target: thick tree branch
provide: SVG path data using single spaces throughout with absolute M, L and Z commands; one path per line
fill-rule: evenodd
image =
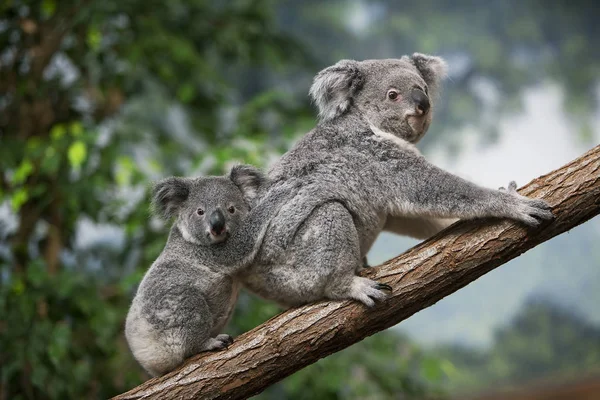
M 159 399 L 241 399 L 259 393 L 268 386 L 327 355 L 343 349 L 377 332 L 392 326 L 456 291 L 486 273 L 537 245 L 590 219 L 600 212 L 600 145 L 558 170 L 536 179 L 520 190 L 521 194 L 547 199 L 557 219 L 536 229 L 528 229 L 511 221 L 499 220 L 459 222 L 443 232 L 379 267 L 365 271 L 365 275 L 391 285 L 395 291 L 389 299 L 370 310 L 357 302 L 345 301 L 322 302 L 286 311 L 254 329 L 238 337 L 226 351 L 200 354 L 191 358 L 180 368 L 162 377 L 153 379 L 116 398 L 121 399 L 154 398 Z

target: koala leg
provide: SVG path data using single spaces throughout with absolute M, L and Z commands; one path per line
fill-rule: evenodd
M 190 356 L 203 351 L 221 349 L 231 343 L 231 338 L 227 335 L 218 335 L 214 338 L 209 337 L 213 322 L 213 318 L 206 302 L 197 292 L 196 288 L 190 286 L 177 288 L 154 298 L 135 299 L 127 318 L 125 332 L 131 350 L 134 356 L 144 369 L 154 376 L 162 375 L 174 369 Z
M 315 242 L 305 247 L 310 252 L 312 260 L 307 265 L 316 265 L 318 269 L 323 271 L 322 276 L 328 277 L 324 292 L 325 297 L 332 299 L 352 299 L 357 300 L 370 307 L 377 301 L 387 298 L 385 291 L 392 289 L 388 285 L 382 284 L 366 278 L 356 276 L 356 272 L 362 269 L 363 261 L 360 252 L 360 246 L 359 237 L 352 216 L 344 206 L 337 202 L 331 202 L 319 208 L 311 218 L 321 233 L 313 236 Z
M 268 257 L 261 262 L 257 268 L 251 270 L 244 278 L 244 285 L 256 294 L 285 306 L 295 306 L 325 299 L 353 299 L 358 300 L 369 306 L 373 305 L 375 300 L 382 300 L 386 295 L 381 291 L 390 288 L 374 281 L 356 276 L 356 272 L 363 268 L 358 234 L 352 216 L 340 202 L 328 202 L 315 208 L 294 235 L 285 253 L 273 258 Z M 273 232 L 269 232 L 265 240 L 267 244 L 276 239 L 269 236 Z M 283 220 L 288 216 L 282 215 Z

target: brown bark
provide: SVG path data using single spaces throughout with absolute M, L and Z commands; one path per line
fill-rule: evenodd
M 377 332 L 392 326 L 456 291 L 486 273 L 535 246 L 586 221 L 600 213 L 600 145 L 558 170 L 536 179 L 520 190 L 523 195 L 547 199 L 556 217 L 554 221 L 534 229 L 529 229 L 508 220 L 466 221 L 459 222 L 434 237 L 379 267 L 366 270 L 364 275 L 393 286 L 393 293 L 389 299 L 371 309 L 353 301 L 325 301 L 286 311 L 254 329 L 238 337 L 226 351 L 200 354 L 191 358 L 180 368 L 162 377 L 153 379 L 115 398 L 120 399 L 154 398 L 159 399 L 241 399 L 259 393 L 268 386 L 323 357 L 349 346 Z
M 48 222 L 49 222 L 47 238 L 44 251 L 44 257 L 50 274 L 53 275 L 57 273 L 59 269 L 59 262 L 60 252 L 63 246 L 63 242 L 62 238 L 64 227 L 61 209 L 62 200 L 57 190 L 54 190 L 54 197 L 49 207 L 49 215 Z

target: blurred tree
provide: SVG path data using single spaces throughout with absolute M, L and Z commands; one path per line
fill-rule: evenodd
M 540 0 L 493 0 L 483 3 L 466 0 L 443 1 L 427 0 L 408 5 L 399 1 L 337 0 L 327 2 L 326 6 L 317 0 L 296 1 L 286 0 L 286 7 L 281 8 L 280 17 L 286 28 L 314 50 L 323 67 L 344 58 L 364 59 L 396 57 L 414 52 L 434 53 L 445 57 L 449 61 L 450 71 L 431 131 L 423 140 L 425 146 L 434 141 L 442 141 L 447 148 L 457 151 L 456 135 L 440 134 L 464 125 L 475 125 L 488 135 L 480 135 L 483 142 L 497 138 L 497 124 L 500 113 L 519 111 L 521 95 L 533 86 L 550 80 L 559 83 L 565 92 L 564 107 L 573 122 L 575 140 L 592 140 L 591 111 L 598 108 L 597 84 L 600 73 L 600 47 L 596 45 L 600 30 L 597 20 L 600 16 L 600 3 L 593 0 L 560 0 L 550 3 Z
M 145 187 L 149 178 L 170 174 L 188 174 L 204 162 L 204 171 L 221 172 L 225 163 L 240 159 L 260 163 L 264 154 L 253 149 L 252 140 L 262 142 L 268 129 L 260 121 L 260 112 L 270 108 L 275 115 L 298 114 L 302 105 L 287 101 L 275 92 L 245 91 L 230 84 L 237 71 L 250 66 L 269 68 L 300 65 L 308 58 L 299 45 L 276 29 L 269 1 L 235 1 L 225 3 L 201 0 L 172 1 L 10 0 L 0 4 L 0 190 L 3 215 L 0 276 L 0 399 L 81 398 L 106 398 L 140 382 L 144 377 L 122 341 L 122 325 L 133 287 L 164 244 L 165 230 L 148 219 Z M 231 141 L 235 129 L 226 130 L 225 125 L 237 126 L 237 116 L 227 117 L 230 109 L 238 110 L 247 142 Z M 84 235 L 105 228 L 109 240 L 88 240 Z

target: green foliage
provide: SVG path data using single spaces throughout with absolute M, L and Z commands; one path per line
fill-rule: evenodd
M 303 52 L 295 42 L 274 27 L 269 1 L 224 3 L 200 0 L 160 2 L 138 1 L 36 1 L 14 0 L 0 5 L 0 44 L 3 60 L 0 69 L 1 204 L 9 204 L 17 226 L 7 232 L 1 225 L 0 292 L 0 398 L 107 398 L 144 381 L 147 377 L 131 357 L 122 334 L 124 317 L 134 289 L 146 269 L 162 249 L 167 228 L 152 228 L 145 188 L 150 180 L 169 174 L 189 175 L 194 168 L 204 173 L 222 173 L 228 162 L 248 160 L 260 165 L 269 150 L 261 146 L 269 132 L 256 114 L 271 112 L 267 107 L 278 100 L 260 93 L 260 88 L 243 96 L 233 84 L 236 71 L 249 66 L 263 66 L 275 69 L 297 60 Z M 122 243 L 79 243 L 82 220 L 101 226 L 123 227 Z M 229 109 L 241 109 L 246 140 L 227 145 L 235 131 L 225 132 L 222 114 Z M 280 121 L 307 105 L 288 102 L 273 112 Z M 173 125 L 166 122 L 170 113 L 183 110 L 186 125 L 174 133 Z M 284 138 L 273 142 L 282 149 Z
M 414 51 L 442 52 L 466 66 L 449 83 L 434 126 L 454 127 L 479 115 L 483 105 L 476 84 L 484 77 L 499 94 L 498 110 L 505 110 L 527 87 L 549 76 L 566 87 L 570 112 L 584 116 L 592 109 L 591 84 L 598 77 L 598 21 L 584 8 L 594 2 L 493 1 L 483 9 L 463 0 L 448 4 L 432 0 L 406 5 L 400 2 L 321 1 L 105 0 L 8 0 L 0 4 L 0 244 L 0 398 L 22 399 L 105 398 L 135 386 L 147 377 L 131 357 L 122 334 L 124 316 L 135 287 L 164 244 L 167 230 L 148 215 L 147 183 L 166 175 L 221 174 L 233 161 L 263 165 L 289 148 L 291 141 L 314 125 L 315 115 L 305 95 L 313 72 L 341 58 L 389 57 Z M 386 398 L 439 396 L 447 380 L 462 380 L 461 369 L 443 358 L 423 351 L 405 338 L 385 332 L 303 370 L 266 392 L 264 398 Z M 525 372 L 516 367 L 520 349 L 539 366 L 556 361 L 552 348 L 533 343 L 520 334 L 505 333 L 500 335 L 495 365 L 507 380 Z M 280 311 L 275 305 L 242 294 L 230 331 L 240 334 Z M 353 16 L 370 15 L 371 25 L 361 30 L 347 24 L 355 7 L 363 7 Z M 86 232 L 112 228 L 101 240 L 85 240 L 84 223 L 93 225 Z M 488 355 L 464 351 L 465 363 L 476 365 Z M 590 126 L 582 122 L 581 137 L 590 137 Z M 561 337 L 567 342 L 575 333 L 567 330 Z M 494 117 L 479 122 L 493 126 Z M 586 365 L 597 363 L 593 352 Z
M 120 339 L 123 320 L 128 303 L 127 296 L 129 288 L 105 286 L 85 273 L 65 269 L 54 275 L 49 274 L 43 262 L 36 260 L 29 263 L 26 274 L 13 274 L 0 285 L 0 312 L 2 316 L 0 352 L 3 356 L 2 375 L 3 391 L 13 399 L 38 398 L 81 398 L 83 394 L 91 398 L 106 398 L 124 388 L 138 383 L 143 377 L 128 353 L 124 341 Z M 5 265 L 0 271 L 4 277 L 8 272 Z M 114 289 L 110 294 L 107 289 Z

